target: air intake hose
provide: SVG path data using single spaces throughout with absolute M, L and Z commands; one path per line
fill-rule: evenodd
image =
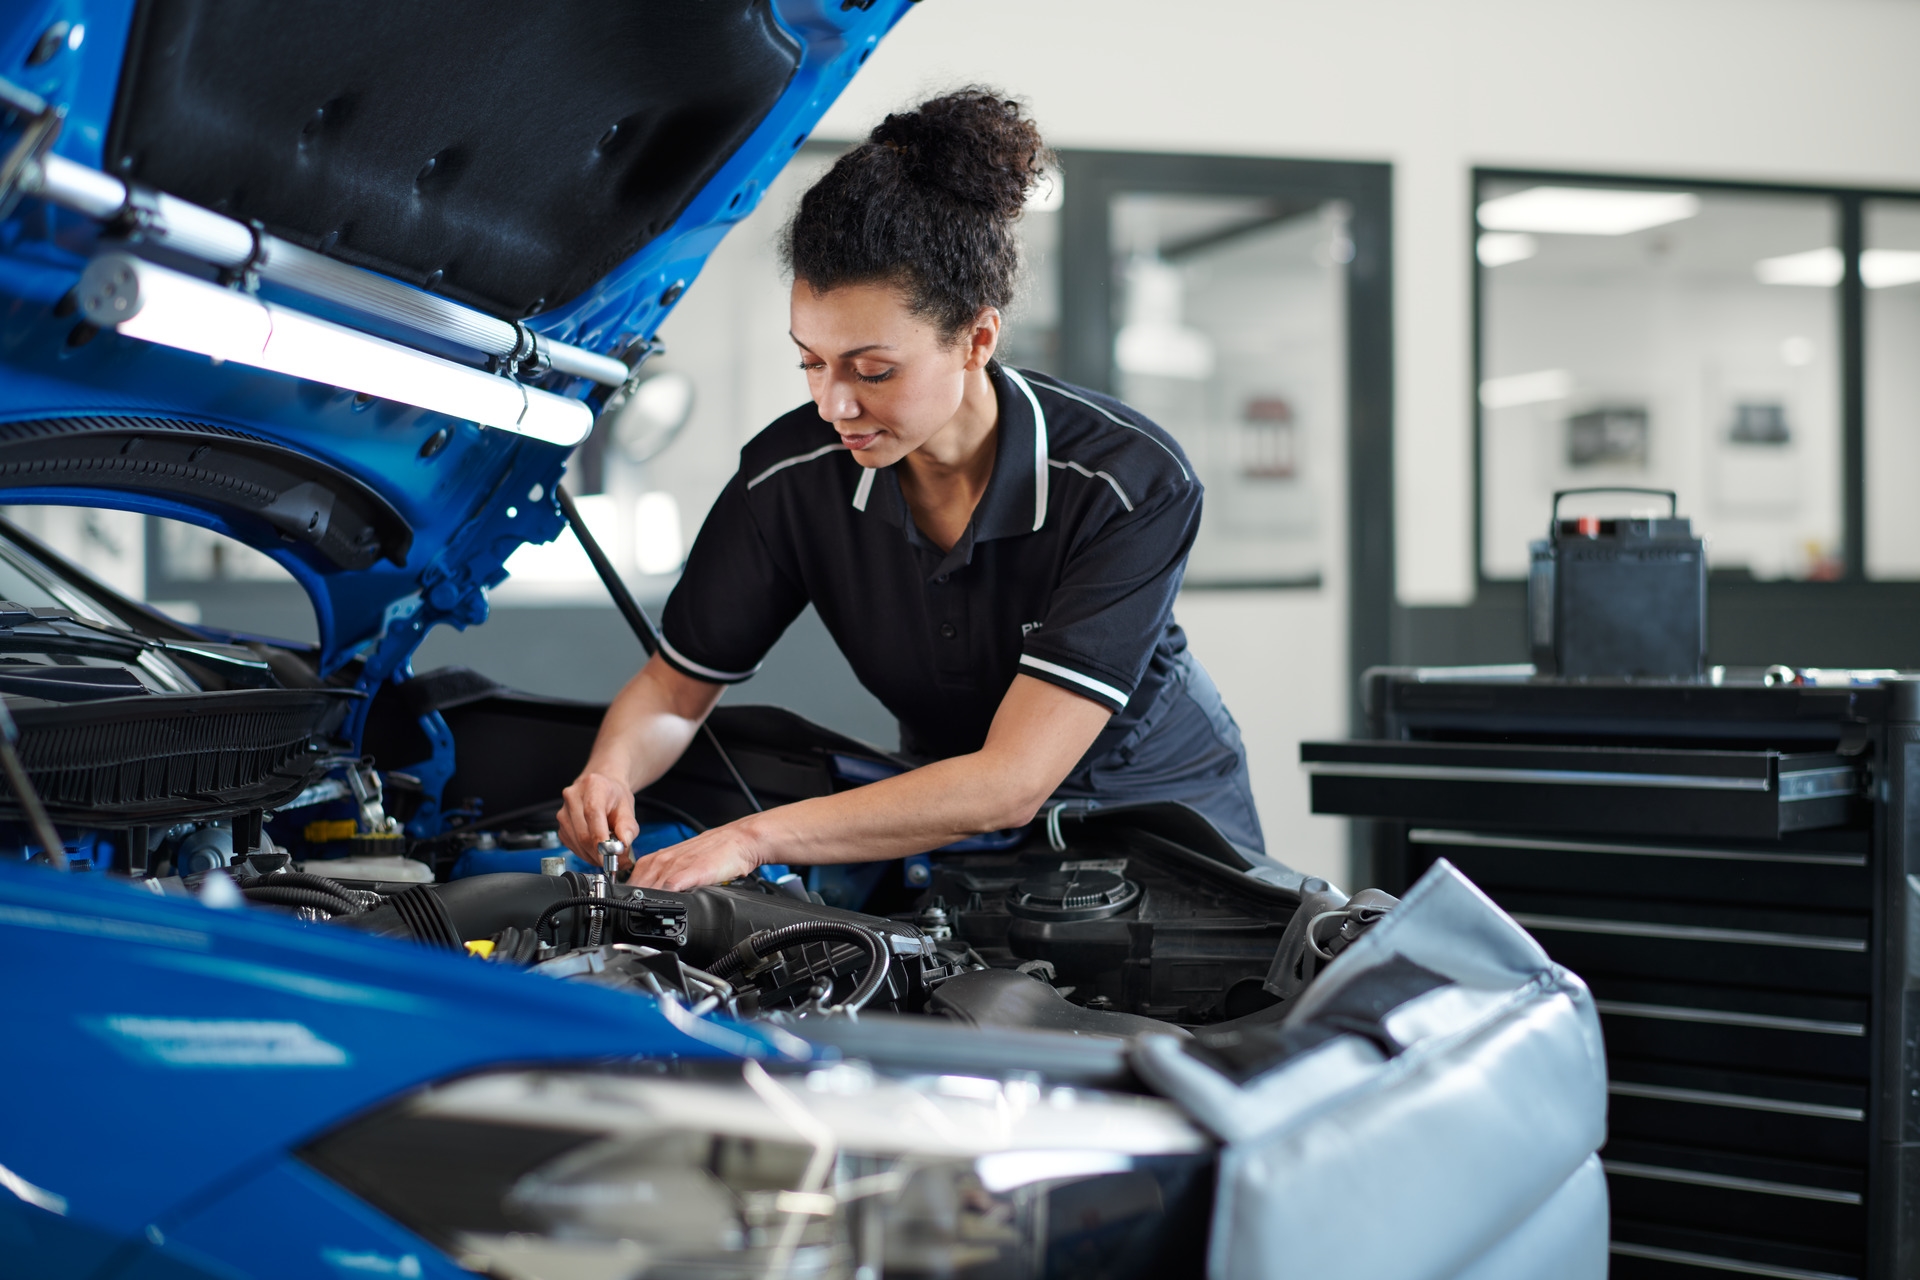
M 429 885 L 417 885 L 391 897 L 389 901 L 415 940 L 430 946 L 438 946 L 457 951 L 464 949 L 464 942 L 445 904 Z

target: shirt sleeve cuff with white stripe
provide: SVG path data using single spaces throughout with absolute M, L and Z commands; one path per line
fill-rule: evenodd
M 1029 654 L 1021 654 L 1019 665 L 1025 673 L 1100 702 L 1116 711 L 1124 709 L 1130 700 L 1131 692 L 1112 683 L 1066 665 L 1042 659 Z
M 698 662 L 688 657 L 672 644 L 662 630 L 659 637 L 661 655 L 674 669 L 691 678 L 710 683 L 733 684 L 742 682 L 750 678 L 759 671 L 762 664 L 757 663 L 745 671 L 727 671 Z

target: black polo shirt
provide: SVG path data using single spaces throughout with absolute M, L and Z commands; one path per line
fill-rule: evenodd
M 810 402 L 774 422 L 741 451 L 742 466 L 710 511 L 664 612 L 662 653 L 675 668 L 699 680 L 724 683 L 746 680 L 801 608 L 811 602 L 862 683 L 900 722 L 904 754 L 940 759 L 977 750 L 1014 675 L 1027 674 L 1088 698 L 1115 713 L 1081 766 L 1132 761 L 1165 685 L 1180 678 L 1186 643 L 1171 611 L 1201 516 L 1202 487 L 1177 443 L 1165 431 L 1113 399 L 1034 374 L 994 366 L 991 371 L 1000 415 L 992 475 L 970 522 L 950 552 L 942 552 L 915 527 L 893 468 L 862 468 Z

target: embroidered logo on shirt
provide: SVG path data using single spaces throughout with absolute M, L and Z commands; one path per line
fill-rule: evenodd
M 1033 621 L 1022 624 L 1021 630 L 1023 638 L 1028 635 L 1033 631 L 1039 629 L 1044 625 L 1042 621 Z

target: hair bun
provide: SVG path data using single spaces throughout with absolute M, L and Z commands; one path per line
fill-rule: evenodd
M 912 111 L 888 115 L 871 133 L 868 142 L 898 155 L 908 178 L 917 185 L 939 189 L 964 202 L 986 207 L 1005 220 L 1020 214 L 1028 194 L 1042 173 L 1049 157 L 1037 126 L 1022 113 L 1021 104 L 975 85 L 925 101 Z

